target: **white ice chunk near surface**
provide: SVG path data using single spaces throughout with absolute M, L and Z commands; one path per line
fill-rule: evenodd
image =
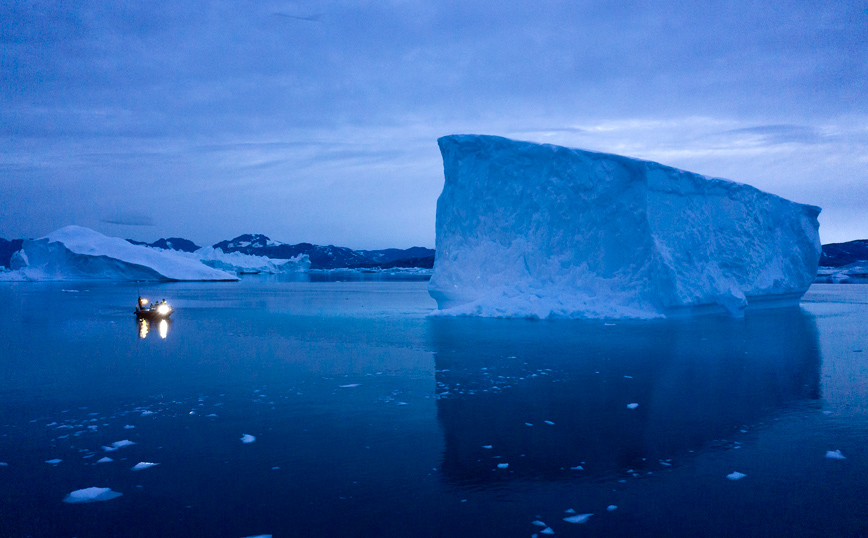
M 840 450 L 835 450 L 833 451 L 827 451 L 825 455 L 826 458 L 833 459 L 838 459 L 842 460 L 847 458 L 842 454 Z
M 62 459 L 60 459 L 54 458 L 56 459 L 46 460 L 45 463 L 57 465 L 58 463 L 62 462 Z
M 549 527 L 547 527 L 541 531 L 540 530 L 540 534 L 552 535 L 554 534 L 554 530 Z
M 107 457 L 104 457 L 100 459 L 95 463 L 105 463 L 111 462 L 115 461 L 111 458 Z
M 255 436 L 248 434 L 242 434 L 241 441 L 243 443 L 247 444 L 255 442 L 256 438 Z
M 88 503 L 92 502 L 107 501 L 122 496 L 122 493 L 113 491 L 109 488 L 90 487 L 73 491 L 66 496 L 63 500 L 63 502 L 70 503 Z
M 580 514 L 573 516 L 563 518 L 564 521 L 571 523 L 577 524 L 586 523 L 593 514 L 591 513 L 584 514 Z
M 734 472 L 727 475 L 725 477 L 731 480 L 738 480 L 748 475 L 745 474 L 740 472 L 734 471 Z
M 340 385 L 339 388 L 354 388 L 360 386 L 360 384 L 356 383 L 352 384 Z
M 115 449 L 117 449 L 134 445 L 137 443 L 124 439 L 126 440 L 116 441 L 118 442 L 113 442 L 111 446 Z
M 499 463 L 501 464 L 497 464 L 497 468 L 500 469 L 505 469 L 509 467 L 509 464 L 507 463 Z
M 159 463 L 147 462 L 140 462 L 138 463 L 130 469 L 136 471 L 147 469 L 155 466 L 159 465 Z
M 627 408 L 632 409 L 636 409 L 639 405 L 638 403 L 631 403 L 627 405 Z
M 617 509 L 618 507 L 615 505 L 608 505 L 607 507 L 607 511 L 613 511 Z
M 438 139 L 444 163 L 445 185 L 436 207 L 436 258 L 428 293 L 439 303 L 437 314 L 502 317 L 645 318 L 719 312 L 741 313 L 744 308 L 795 305 L 815 278 L 820 252 L 818 207 L 794 203 L 743 184 L 707 177 L 647 161 L 556 146 L 519 142 L 493 136 L 459 135 Z

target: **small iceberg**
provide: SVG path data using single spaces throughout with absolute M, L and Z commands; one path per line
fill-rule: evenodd
M 725 476 L 731 480 L 738 480 L 748 475 L 736 471 Z
M 255 442 L 256 438 L 255 436 L 248 434 L 243 434 L 241 438 L 241 442 L 247 444 Z
M 577 524 L 586 523 L 593 514 L 591 513 L 584 514 L 580 514 L 573 516 L 563 518 L 564 521 L 571 523 Z
M 504 469 L 508 468 L 509 464 L 507 463 L 500 463 L 502 464 L 497 464 L 497 468 L 500 469 Z
M 129 440 L 123 440 L 112 443 L 111 446 L 115 449 L 117 449 L 129 446 L 135 445 L 136 443 Z
M 159 465 L 159 463 L 145 462 L 139 462 L 139 463 L 132 467 L 131 470 L 136 471 L 137 471 L 150 468 Z
M 639 405 L 638 403 L 631 403 L 627 405 L 627 408 L 632 409 L 636 409 Z
M 607 506 L 607 511 L 611 511 L 609 512 L 616 510 L 618 507 L 615 505 L 611 505 Z
M 63 500 L 63 502 L 70 503 L 86 503 L 103 501 L 107 501 L 121 496 L 123 494 L 121 493 L 113 491 L 109 488 L 90 487 L 88 488 L 76 490 L 67 495 Z
M 826 458 L 833 459 L 837 459 L 842 460 L 847 458 L 842 454 L 840 450 L 835 450 L 833 451 L 827 451 L 825 455 Z
M 95 463 L 105 463 L 111 462 L 115 461 L 111 458 L 107 457 L 104 457 L 100 459 Z
M 56 459 L 46 460 L 45 463 L 46 463 L 55 465 L 60 463 L 61 461 L 62 463 L 62 459 L 60 459 L 54 458 Z

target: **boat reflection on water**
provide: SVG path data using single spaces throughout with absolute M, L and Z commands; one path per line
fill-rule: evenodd
M 152 328 L 152 322 L 147 319 L 139 318 L 137 321 L 139 338 L 143 339 L 147 337 Z M 157 327 L 158 333 L 161 339 L 166 339 L 171 322 L 170 320 L 162 319 L 155 323 Z
M 437 410 L 445 441 L 442 468 L 447 480 L 470 485 L 525 478 L 553 480 L 609 480 L 627 473 L 661 469 L 661 465 L 675 465 L 688 454 L 735 447 L 739 435 L 794 410 L 819 405 L 821 363 L 817 331 L 813 318 L 799 308 L 749 312 L 743 319 L 709 316 L 680 320 L 603 322 L 599 321 L 476 319 L 431 318 L 429 328 L 435 354 Z M 508 464 L 508 472 L 496 472 L 498 463 Z

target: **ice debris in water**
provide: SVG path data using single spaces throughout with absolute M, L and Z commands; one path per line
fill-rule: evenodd
M 541 531 L 540 530 L 540 534 L 553 535 L 554 533 L 553 529 L 549 528 L 551 527 L 547 527 Z
M 632 409 L 636 409 L 639 405 L 638 403 L 631 403 L 627 405 L 627 408 Z
M 46 460 L 45 463 L 54 464 L 58 464 L 63 461 L 61 460 L 63 459 L 58 459 L 54 458 L 56 459 Z
M 352 388 L 360 386 L 360 384 L 356 383 L 352 384 L 340 385 L 339 388 Z
M 97 463 L 106 463 L 114 461 L 112 458 L 106 457 L 100 458 L 102 459 L 97 460 Z
M 647 318 L 716 311 L 738 315 L 753 302 L 766 306 L 794 306 L 815 279 L 821 250 L 817 207 L 794 203 L 743 184 L 704 176 L 652 162 L 627 157 L 479 135 L 454 135 L 438 139 L 443 159 L 445 184 L 437 203 L 436 224 L 437 255 L 428 293 L 438 302 L 438 315 L 471 315 L 495 317 Z
M 137 471 L 150 468 L 159 465 L 159 463 L 145 462 L 140 462 L 131 468 L 133 471 Z
M 590 513 L 587 513 L 585 514 L 580 514 L 573 516 L 563 518 L 564 521 L 571 523 L 578 524 L 587 522 L 589 518 L 594 514 Z
M 544 420 L 545 424 L 552 425 L 552 426 L 556 424 L 555 423 L 549 420 Z
M 246 444 L 251 443 L 253 443 L 256 439 L 256 437 L 252 435 L 248 434 L 243 434 L 241 438 L 241 442 Z
M 607 511 L 613 511 L 617 509 L 618 507 L 615 505 L 610 505 L 608 506 L 607 507 Z
M 121 493 L 113 491 L 109 488 L 90 487 L 88 488 L 76 490 L 67 495 L 63 500 L 63 502 L 70 503 L 86 503 L 102 501 L 107 501 L 118 497 L 122 495 Z
M 493 445 L 483 445 L 482 448 L 487 449 L 492 449 L 493 447 Z
M 8 466 L 8 463 L 6 462 L 0 462 L 0 467 L 4 466 Z
M 505 469 L 508 468 L 509 464 L 507 463 L 499 463 L 501 464 L 497 464 L 497 468 L 501 469 Z
M 835 450 L 833 451 L 827 451 L 825 455 L 826 458 L 833 459 L 846 459 L 846 457 L 842 454 L 840 450 Z
M 114 442 L 111 446 L 115 449 L 117 449 L 129 446 L 135 445 L 136 443 L 129 440 L 122 440 L 120 441 Z
M 731 480 L 738 480 L 747 476 L 746 474 L 739 472 L 736 471 L 725 476 Z

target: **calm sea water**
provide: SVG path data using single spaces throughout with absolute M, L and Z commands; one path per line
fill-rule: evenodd
M 547 321 L 428 317 L 434 306 L 423 281 L 376 279 L 342 282 L 333 276 L 312 282 L 255 277 L 236 283 L 180 283 L 144 286 L 110 283 L 3 283 L 0 287 L 0 463 L 0 536 L 246 537 L 252 535 L 370 537 L 532 536 L 548 527 L 558 536 L 867 536 L 868 522 L 868 285 L 814 285 L 799 308 L 750 313 L 743 319 L 716 317 L 656 322 Z M 170 326 L 141 328 L 131 312 L 138 295 L 169 300 L 177 309 Z M 64 504 L 68 493 L 91 486 L 110 488 L 123 496 L 104 502 Z M 579 525 L 563 520 L 575 514 L 595 514 Z M 160 464 L 137 472 L 131 468 L 140 461 Z M 126 439 L 136 444 L 106 451 Z

